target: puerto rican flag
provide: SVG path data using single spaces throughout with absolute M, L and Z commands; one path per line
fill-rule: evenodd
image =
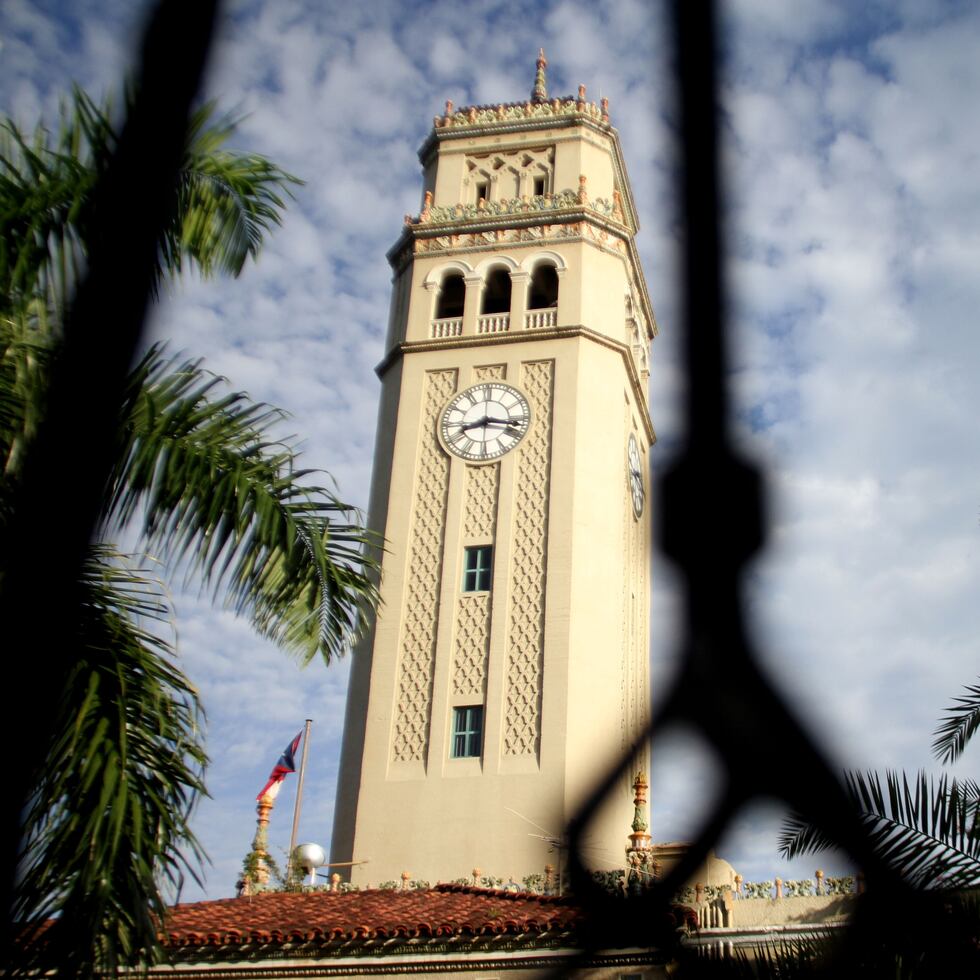
M 286 747 L 272 771 L 266 784 L 255 799 L 260 800 L 264 797 L 275 800 L 287 773 L 295 772 L 295 755 L 304 731 L 302 729 Z

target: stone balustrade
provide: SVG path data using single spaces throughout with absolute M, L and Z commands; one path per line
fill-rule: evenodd
M 437 339 L 457 337 L 462 335 L 463 322 L 463 317 L 449 317 L 451 318 L 434 319 L 431 321 L 430 332 L 431 337 Z
M 506 332 L 509 330 L 510 316 L 507 312 L 500 314 L 485 314 L 478 317 L 477 324 L 477 334 L 492 334 Z
M 553 327 L 557 325 L 557 308 L 551 308 L 547 309 L 529 311 L 525 314 L 524 323 L 524 329 L 536 329 L 540 328 Z

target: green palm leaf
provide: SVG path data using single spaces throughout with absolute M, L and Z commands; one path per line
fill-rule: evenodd
M 921 772 L 911 779 L 905 774 L 889 771 L 882 778 L 876 773 L 847 772 L 844 777 L 844 787 L 859 814 L 875 850 L 912 884 L 922 887 L 961 888 L 980 884 L 980 823 L 976 820 L 980 801 L 980 789 L 974 781 L 959 781 L 943 776 L 935 779 Z M 784 823 L 779 842 L 779 852 L 788 858 L 836 846 L 835 842 L 799 815 L 793 815 Z
M 60 975 L 85 975 L 97 968 L 111 971 L 153 958 L 153 939 L 166 906 L 156 879 L 161 875 L 176 893 L 186 871 L 195 876 L 203 855 L 187 823 L 194 799 L 204 790 L 201 773 L 206 762 L 200 726 L 202 715 L 196 691 L 173 663 L 173 650 L 160 631 L 171 628 L 172 612 L 157 583 L 106 548 L 98 548 L 85 567 L 82 585 L 85 598 L 77 627 L 76 660 L 63 696 L 54 702 L 58 734 L 28 808 L 20 884 L 15 899 L 14 915 L 34 941 L 23 944 L 24 969 L 57 969 Z
M 187 146 L 178 177 L 179 212 L 182 216 L 181 227 L 172 229 L 163 239 L 163 266 L 170 272 L 180 271 L 184 254 L 192 259 L 206 276 L 218 272 L 238 276 L 248 259 L 256 259 L 266 232 L 280 223 L 289 183 L 302 183 L 258 154 L 235 153 L 222 149 L 237 127 L 232 117 L 215 117 L 215 104 L 209 103 L 195 113 L 190 123 Z
M 966 694 L 954 699 L 953 705 L 946 709 L 945 717 L 933 733 L 935 737 L 932 746 L 933 752 L 943 764 L 955 761 L 962 753 L 969 741 L 980 727 L 980 685 L 965 687 Z
M 64 305 L 78 277 L 84 259 L 81 238 L 87 223 L 88 206 L 99 170 L 96 148 L 83 139 L 82 119 L 64 114 L 60 131 L 55 138 L 41 125 L 28 137 L 9 119 L 0 125 L 0 313 L 21 312 L 33 308 L 40 327 L 48 329 L 52 322 L 60 323 Z
M 23 317 L 6 317 L 0 314 L 0 480 L 9 481 L 16 477 L 26 443 L 34 436 L 39 419 L 40 394 L 44 389 L 45 373 L 49 363 L 49 348 L 37 340 L 36 333 Z M 0 482 L 0 512 L 5 506 L 4 485 Z
M 28 137 L 11 119 L 0 124 L 0 313 L 25 309 L 36 302 L 46 328 L 56 329 L 84 265 L 86 248 L 99 226 L 93 191 L 117 144 L 109 105 L 99 106 L 77 87 L 68 106 L 62 109 L 60 128 L 54 135 L 42 124 Z M 257 257 L 265 232 L 279 224 L 290 185 L 302 183 L 260 155 L 237 153 L 224 149 L 236 126 L 231 117 L 216 117 L 213 102 L 196 111 L 191 121 L 176 187 L 178 222 L 162 231 L 156 279 L 181 272 L 188 260 L 206 276 L 219 272 L 238 275 L 248 260 Z
M 295 469 L 296 453 L 290 445 L 275 441 L 272 431 L 284 416 L 280 411 L 252 402 L 243 393 L 222 393 L 220 379 L 203 370 L 199 362 L 179 363 L 153 348 L 133 373 L 130 406 L 120 425 L 121 446 L 107 496 L 106 520 L 118 526 L 137 519 L 147 546 L 160 553 L 171 567 L 181 565 L 200 574 L 213 595 L 223 594 L 230 605 L 250 618 L 259 631 L 308 662 L 319 653 L 326 662 L 344 653 L 361 631 L 365 612 L 376 603 L 377 594 L 366 549 L 374 540 L 356 520 L 357 512 L 324 487 L 304 483 L 310 472 Z

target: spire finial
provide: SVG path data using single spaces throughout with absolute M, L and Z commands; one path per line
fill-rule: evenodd
M 545 71 L 547 64 L 543 48 L 540 48 L 536 64 L 536 70 L 534 87 L 532 93 L 532 102 L 538 103 L 546 101 L 548 97 L 547 92 L 546 75 Z

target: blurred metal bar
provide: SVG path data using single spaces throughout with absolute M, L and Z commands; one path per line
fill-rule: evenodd
M 202 80 L 218 7 L 218 0 L 161 0 L 150 16 L 143 37 L 132 102 L 113 157 L 94 192 L 99 222 L 97 239 L 90 244 L 89 267 L 66 318 L 63 341 L 55 353 L 43 420 L 26 454 L 22 481 L 14 490 L 12 517 L 0 529 L 0 621 L 5 625 L 5 683 L 21 709 L 2 713 L 4 745 L 17 748 L 17 762 L 7 767 L 12 801 L 4 810 L 2 840 L 2 885 L 6 909 L 10 907 L 21 833 L 21 812 L 53 736 L 49 703 L 58 696 L 72 664 L 73 623 L 77 622 L 79 572 L 98 524 L 105 486 L 115 458 L 117 422 L 126 394 L 127 377 L 140 343 L 147 307 L 155 289 L 154 268 L 160 234 L 175 207 L 175 179 L 184 149 L 189 114 Z M 10 915 L 6 915 L 4 941 L 10 942 Z M 31 718 L 26 731 L 22 719 Z
M 897 872 L 881 863 L 822 750 L 758 669 L 742 616 L 741 576 L 743 568 L 764 540 L 763 482 L 757 470 L 733 451 L 727 433 L 728 405 L 722 218 L 724 211 L 718 168 L 717 35 L 714 4 L 708 0 L 680 0 L 673 4 L 676 84 L 681 149 L 678 179 L 683 211 L 683 298 L 686 442 L 652 495 L 658 518 L 657 535 L 662 550 L 676 563 L 685 581 L 683 656 L 680 672 L 645 734 L 621 759 L 570 827 L 572 888 L 588 914 L 587 954 L 603 947 L 671 945 L 673 927 L 667 916 L 672 896 L 683 886 L 735 816 L 749 802 L 760 798 L 779 799 L 825 830 L 865 870 L 877 898 L 909 907 L 910 891 Z M 590 819 L 643 744 L 671 725 L 683 725 L 703 736 L 725 767 L 720 795 L 694 843 L 672 872 L 642 895 L 625 901 L 611 897 L 593 881 L 579 854 Z

